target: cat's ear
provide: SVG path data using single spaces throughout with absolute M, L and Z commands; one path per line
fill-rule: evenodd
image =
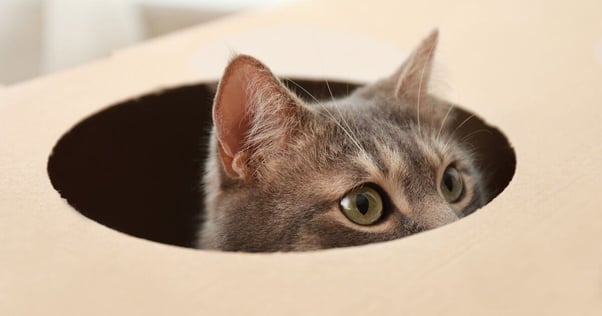
M 289 138 L 308 113 L 309 109 L 273 75 L 269 69 L 260 62 L 252 57 L 244 55 L 239 55 L 233 59 L 227 67 L 219 84 L 213 107 L 213 118 L 216 130 L 218 151 L 226 174 L 233 178 L 247 178 L 253 174 L 252 162 L 260 160 L 265 156 L 276 153 Z
M 428 91 L 428 85 L 432 69 L 433 61 L 438 39 L 438 30 L 435 29 L 424 39 L 397 71 L 390 80 L 396 82 L 394 92 L 396 96 L 415 103 L 425 95 Z

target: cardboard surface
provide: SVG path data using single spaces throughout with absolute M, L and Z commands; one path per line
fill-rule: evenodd
M 281 9 L 233 17 L 137 46 L 81 67 L 4 89 L 0 94 L 0 315 L 46 315 L 167 314 L 188 315 L 233 313 L 240 314 L 560 314 L 599 315 L 602 311 L 602 256 L 601 171 L 602 67 L 598 51 L 602 41 L 602 3 L 596 0 L 567 3 L 559 1 L 510 1 L 491 3 L 464 1 L 393 2 L 328 0 L 294 4 Z M 517 167 L 514 179 L 502 194 L 476 213 L 454 224 L 396 241 L 366 246 L 306 253 L 270 254 L 248 254 L 205 252 L 159 244 L 121 234 L 88 219 L 71 208 L 52 187 L 46 172 L 46 162 L 56 141 L 77 122 L 110 104 L 163 87 L 188 83 L 213 74 L 201 74 L 193 61 L 199 49 L 217 40 L 269 29 L 270 37 L 258 35 L 257 46 L 271 45 L 274 55 L 258 56 L 268 63 L 277 56 L 299 57 L 300 51 L 286 50 L 287 39 L 275 37 L 274 30 L 307 29 L 346 33 L 349 40 L 366 38 L 407 52 L 435 25 L 442 31 L 437 61 L 443 67 L 442 82 L 453 89 L 452 98 L 502 130 L 516 149 Z M 371 77 L 367 67 L 340 66 L 339 60 L 321 60 L 318 53 L 306 59 L 296 59 L 297 74 L 323 63 L 326 75 L 362 79 Z M 368 56 L 363 52 L 356 60 L 387 71 L 396 65 L 375 50 Z M 348 55 L 355 43 L 338 43 L 335 48 Z

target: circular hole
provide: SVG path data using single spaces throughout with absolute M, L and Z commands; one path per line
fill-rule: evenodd
M 197 231 L 202 221 L 203 195 L 201 184 L 206 154 L 205 150 L 211 125 L 211 109 L 216 83 L 206 83 L 173 88 L 126 101 L 112 106 L 83 120 L 63 136 L 55 146 L 48 162 L 48 174 L 55 189 L 78 211 L 94 221 L 127 234 L 162 243 L 187 247 L 192 247 L 197 237 Z M 458 108 L 455 125 L 467 120 L 456 133 L 474 146 L 477 163 L 486 176 L 484 184 L 494 198 L 507 186 L 513 176 L 515 167 L 515 155 L 506 137 L 497 129 L 488 125 L 478 117 L 467 119 L 473 114 Z M 320 100 L 331 99 L 331 91 L 334 97 L 346 95 L 360 85 L 354 83 L 301 80 L 294 79 L 296 84 L 286 84 L 303 100 L 312 101 L 310 94 Z

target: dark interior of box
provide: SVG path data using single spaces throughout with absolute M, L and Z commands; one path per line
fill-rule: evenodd
M 138 237 L 167 244 L 189 247 L 193 246 L 198 225 L 202 220 L 202 195 L 201 184 L 208 137 L 211 126 L 211 107 L 216 83 L 200 83 L 156 92 L 113 105 L 85 119 L 76 125 L 58 141 L 48 161 L 48 173 L 54 187 L 69 204 L 86 217 L 121 232 Z M 488 125 L 478 117 L 468 119 L 472 114 L 459 108 L 455 124 L 466 121 L 456 133 L 460 137 L 465 138 L 475 147 L 480 166 L 487 172 L 486 186 L 497 195 L 508 185 L 514 173 L 516 161 L 514 152 L 505 136 L 497 129 Z M 321 100 L 344 95 L 354 90 L 359 85 L 352 83 L 317 80 L 295 80 L 293 85 L 288 79 L 284 83 L 303 99 L 309 101 L 314 100 L 308 93 Z M 480 129 L 488 132 L 474 133 Z

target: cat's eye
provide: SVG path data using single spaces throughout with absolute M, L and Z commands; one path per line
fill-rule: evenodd
M 340 207 L 342 211 L 348 219 L 359 225 L 369 225 L 373 224 L 380 219 L 383 213 L 383 198 L 379 192 L 368 185 L 364 185 L 351 190 L 340 202 Z
M 458 170 L 452 166 L 448 166 L 444 172 L 442 178 L 441 176 L 440 189 L 441 194 L 448 203 L 453 203 L 458 201 L 461 197 L 464 190 L 464 186 L 462 178 Z

